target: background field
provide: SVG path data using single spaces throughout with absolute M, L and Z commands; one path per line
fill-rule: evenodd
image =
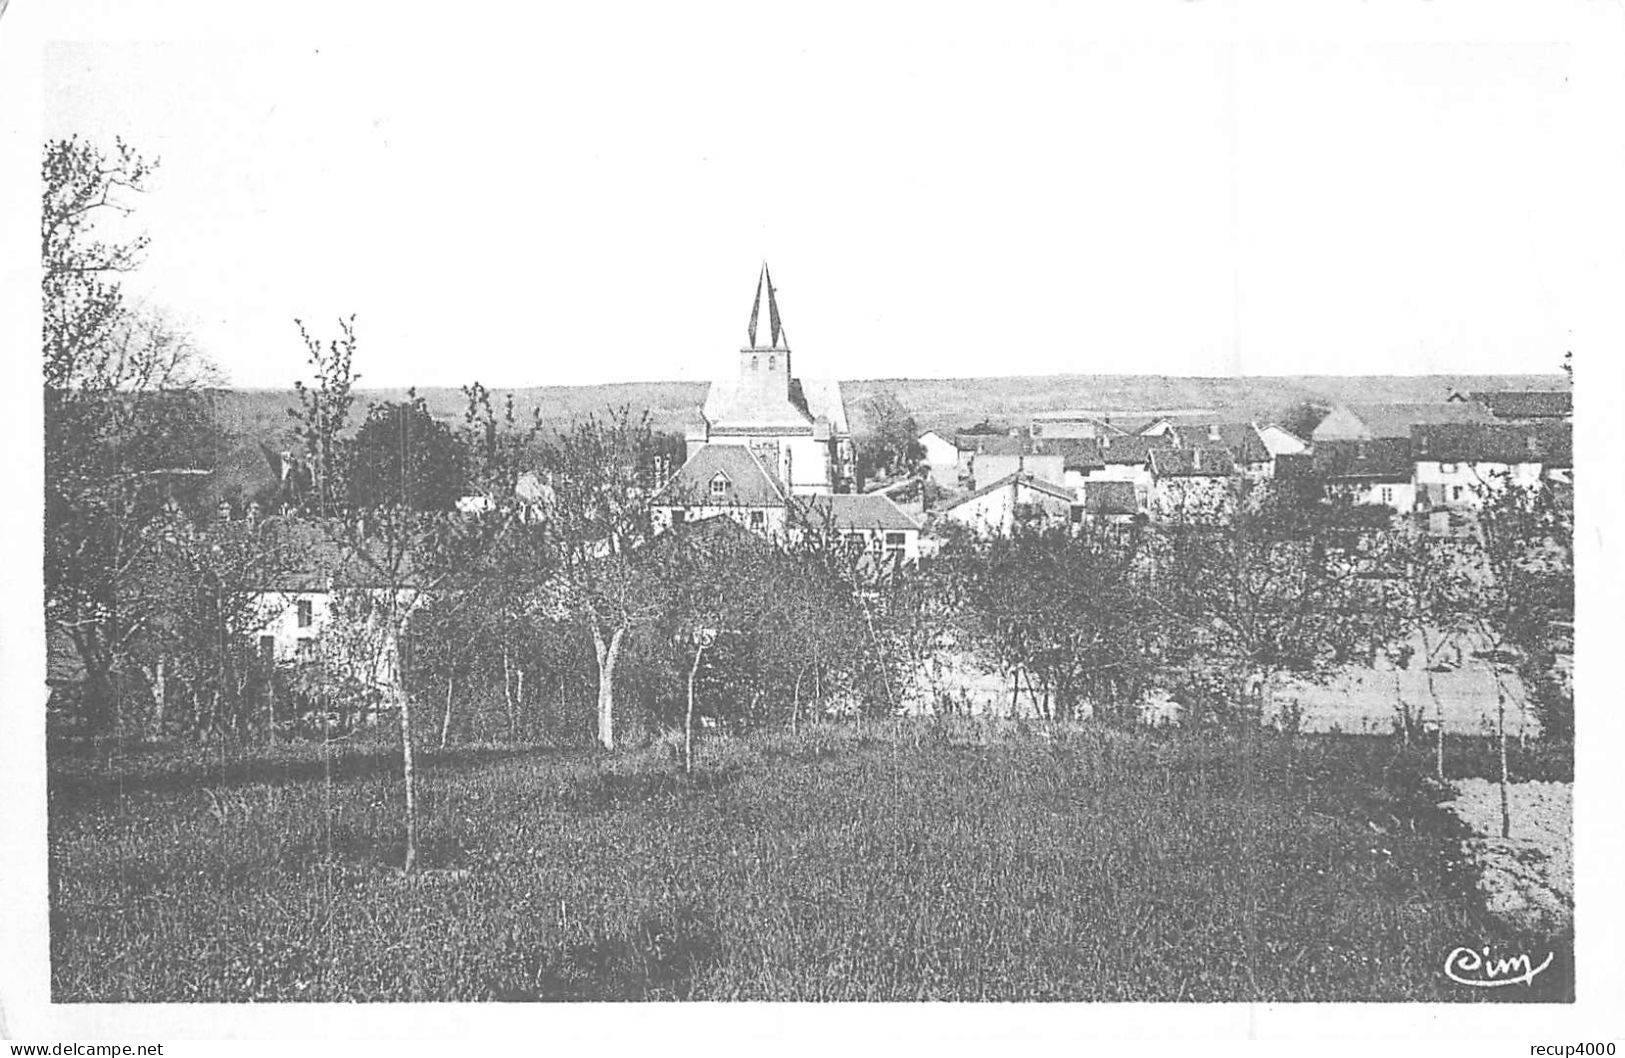
M 57 1001 L 782 999 L 786 1000 L 1553 1000 L 1572 996 L 1571 938 L 1522 934 L 1487 915 L 1459 849 L 1463 828 L 1436 805 L 1443 792 L 1421 778 L 1429 763 L 1382 738 L 1198 738 L 1174 733 L 903 722 L 707 742 L 698 776 L 685 781 L 661 746 L 622 756 L 492 747 L 431 756 L 419 783 L 425 872 L 401 876 L 400 784 L 391 747 L 164 750 L 125 755 L 83 748 L 53 752 L 51 790 L 53 993 Z M 1452 986 L 1439 969 L 1458 943 L 1560 953 L 1533 988 L 1483 990 Z M 1463 739 L 1451 745 L 1451 775 L 1488 767 L 1488 747 Z M 1553 765 L 1519 756 L 1519 775 Z

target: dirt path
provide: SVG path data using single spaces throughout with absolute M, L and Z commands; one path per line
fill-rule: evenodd
M 1508 787 L 1512 836 L 1502 839 L 1499 785 L 1479 778 L 1454 782 L 1458 796 L 1445 804 L 1477 835 L 1464 843 L 1468 853 L 1481 865 L 1486 903 L 1491 911 L 1519 925 L 1534 929 L 1557 931 L 1571 925 L 1573 912 L 1572 819 L 1572 783 L 1518 782 Z

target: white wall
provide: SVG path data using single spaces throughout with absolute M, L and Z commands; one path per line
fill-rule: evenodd
M 1483 462 L 1450 464 L 1427 460 L 1420 460 L 1415 463 L 1414 479 L 1419 494 L 1426 492 L 1437 506 L 1476 510 L 1483 505 L 1482 489 L 1499 487 L 1509 482 L 1519 486 L 1538 486 L 1542 478 L 1541 465 L 1537 463 L 1504 464 Z

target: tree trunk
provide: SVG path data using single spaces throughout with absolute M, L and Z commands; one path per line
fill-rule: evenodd
M 693 722 L 695 707 L 695 685 L 697 673 L 705 648 L 702 641 L 697 647 L 687 680 L 687 705 L 684 729 L 684 774 L 692 774 L 692 767 Z
M 409 873 L 414 869 L 416 857 L 414 748 L 411 727 L 410 700 L 403 683 L 398 683 L 395 693 L 399 704 L 400 728 L 402 740 L 403 768 L 405 797 L 406 846 L 404 864 L 404 870 Z M 397 681 L 401 680 L 402 674 L 397 671 Z
M 276 740 L 275 715 L 275 673 L 274 660 L 267 665 L 266 687 L 267 739 L 270 744 L 275 744 Z
M 598 666 L 597 722 L 599 744 L 606 750 L 614 750 L 613 704 L 613 676 L 625 631 L 625 626 L 617 628 L 606 645 L 599 630 L 595 624 L 592 631 Z
M 154 710 L 149 730 L 149 737 L 160 740 L 163 736 L 167 691 L 165 656 L 161 655 L 157 659 L 153 681 L 154 697 Z
M 448 676 L 447 689 L 440 735 L 439 748 L 443 751 L 447 745 L 452 715 L 454 683 L 455 678 L 454 674 Z
M 1505 691 L 1502 687 L 1498 692 L 1498 729 L 1500 780 L 1500 802 L 1502 822 L 1501 837 L 1510 838 L 1510 819 L 1508 781 L 1507 741 L 1505 725 Z
M 517 741 L 517 721 L 510 670 L 510 657 L 508 649 L 505 645 L 502 651 L 502 668 L 504 699 L 507 715 L 510 741 Z

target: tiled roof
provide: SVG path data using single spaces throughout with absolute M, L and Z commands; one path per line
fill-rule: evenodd
M 1239 462 L 1246 463 L 1269 462 L 1271 455 L 1253 424 L 1244 422 L 1173 426 L 1172 430 L 1182 446 L 1191 446 L 1217 443 L 1228 449 Z
M 1409 446 L 1416 459 L 1441 462 L 1540 463 L 1550 466 L 1572 466 L 1572 428 L 1567 422 L 1518 424 L 1508 423 L 1478 424 L 1451 424 L 1414 427 Z
M 859 494 L 836 494 L 799 497 L 793 501 L 814 524 L 822 524 L 827 518 L 829 526 L 842 530 L 918 530 L 921 525 L 888 497 L 877 493 Z
M 1440 402 L 1436 403 L 1352 403 L 1344 406 L 1366 426 L 1374 438 L 1391 438 L 1408 437 L 1412 425 L 1481 422 L 1490 422 L 1490 415 L 1484 407 L 1470 402 Z
M 1078 438 L 1074 439 L 1047 439 L 1042 443 L 1041 451 L 1046 454 L 1060 454 L 1063 458 L 1063 466 L 1065 470 L 1087 471 L 1100 468 L 1105 465 L 1099 440 L 1095 438 Z
M 1150 458 L 1152 451 L 1160 449 L 1171 449 L 1174 445 L 1171 437 L 1160 437 L 1129 436 L 1129 437 L 1112 437 L 1109 444 L 1101 446 L 1101 456 L 1103 463 L 1111 465 L 1136 465 L 1145 463 Z
M 1563 418 L 1572 414 L 1572 392 L 1564 390 L 1554 391 L 1530 391 L 1509 390 L 1505 391 L 1481 391 L 1470 394 L 1473 400 L 1487 407 L 1492 415 L 1500 419 L 1540 419 Z
M 714 443 L 702 446 L 655 495 L 651 502 L 657 505 L 733 506 L 752 507 L 783 506 L 787 499 L 786 491 L 773 472 L 747 446 Z M 712 492 L 712 482 L 720 472 L 727 482 L 720 495 Z
M 1333 440 L 1316 443 L 1310 460 L 1313 476 L 1322 479 L 1408 480 L 1412 477 L 1411 444 L 1407 438 L 1375 438 L 1369 441 L 1349 440 Z
M 1030 451 L 1030 442 L 1025 436 L 1004 434 L 957 434 L 954 442 L 960 450 L 980 454 L 1003 455 L 1012 455 L 1023 454 Z
M 1198 445 L 1164 446 L 1153 449 L 1151 453 L 1151 467 L 1153 475 L 1160 478 L 1177 477 L 1225 477 L 1235 473 L 1235 460 L 1229 450 L 1219 445 L 1211 445 L 1204 442 Z

